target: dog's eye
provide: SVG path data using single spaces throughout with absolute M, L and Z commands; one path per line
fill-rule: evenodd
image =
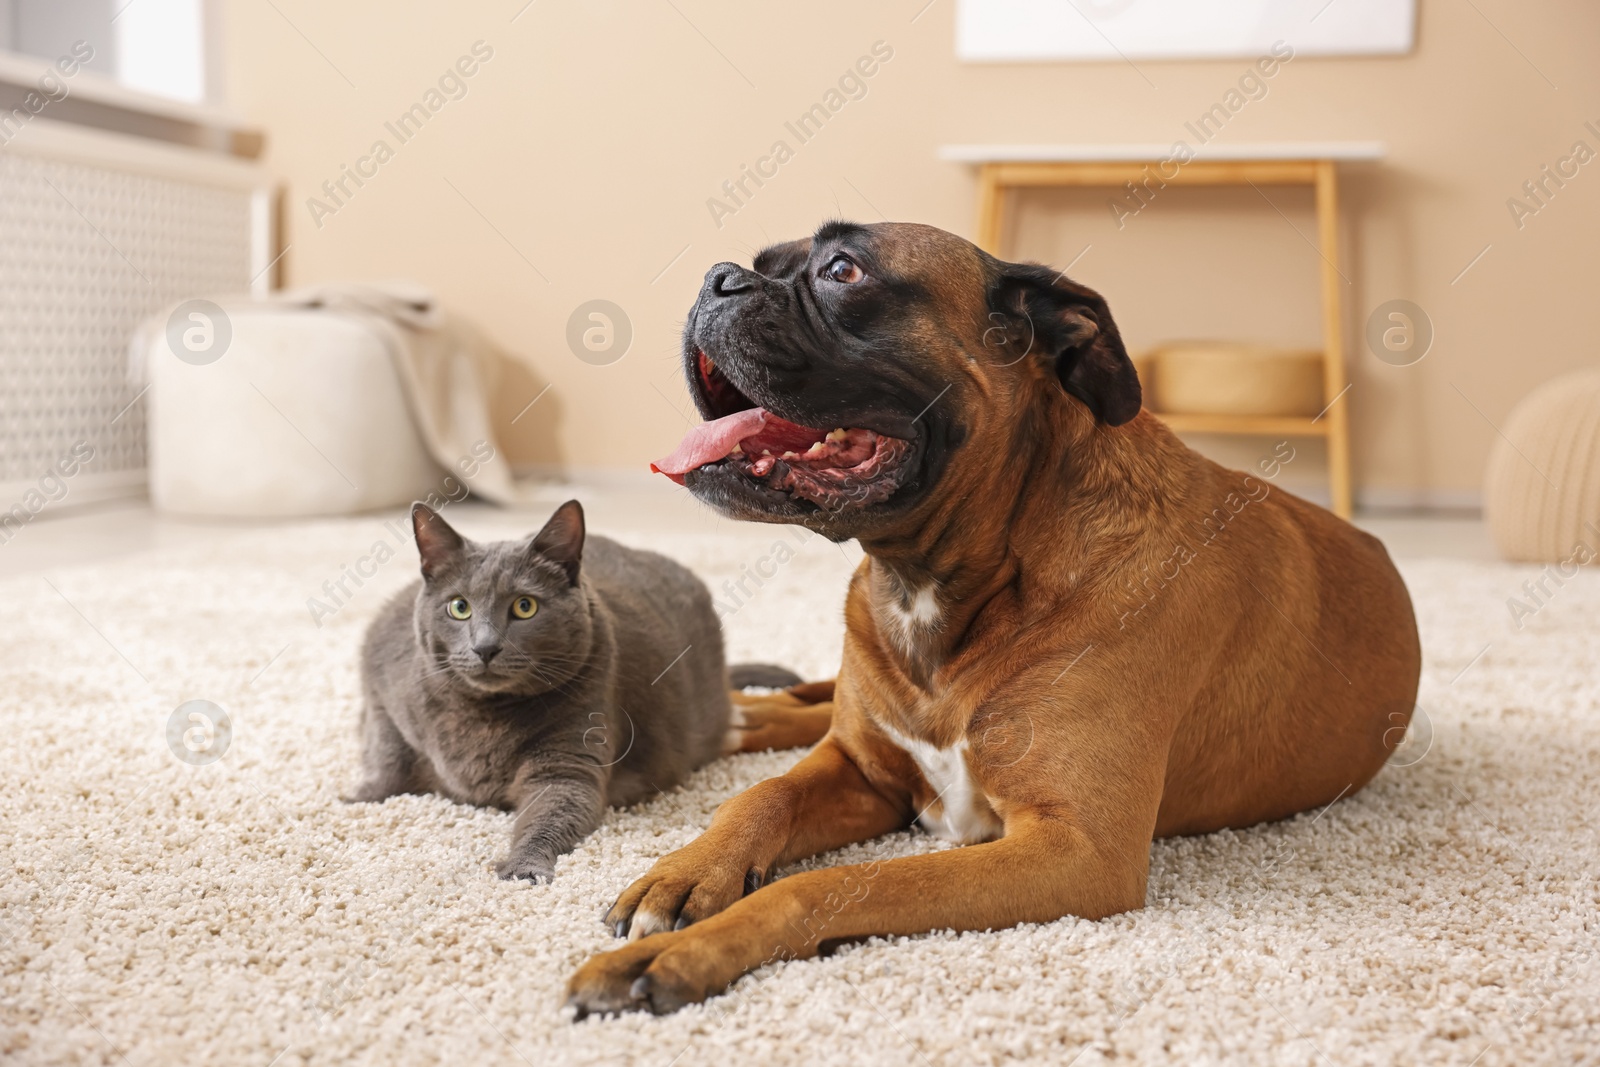
M 844 284 L 850 284 L 859 281 L 864 277 L 864 273 L 856 264 L 846 257 L 840 256 L 831 261 L 824 270 L 826 277 L 833 281 Z

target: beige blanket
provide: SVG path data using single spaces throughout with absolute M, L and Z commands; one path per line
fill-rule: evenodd
M 298 308 L 322 308 L 364 321 L 383 339 L 393 356 L 421 434 L 432 456 L 449 471 L 464 457 L 474 454 L 474 443 L 485 440 L 494 446 L 493 458 L 484 462 L 471 483 L 472 492 L 501 505 L 527 501 L 534 487 L 514 477 L 491 422 L 489 402 L 506 359 L 472 324 L 445 311 L 425 287 L 407 282 L 325 284 L 274 294 L 265 303 Z

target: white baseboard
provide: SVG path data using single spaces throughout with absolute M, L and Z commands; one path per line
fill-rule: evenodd
M 1353 495 L 1355 510 L 1361 514 L 1384 515 L 1432 515 L 1456 517 L 1480 517 L 1482 513 L 1481 491 L 1431 488 L 1366 487 L 1356 489 Z M 1321 506 L 1328 507 L 1332 501 L 1327 485 L 1282 485 L 1284 489 Z
M 46 495 L 47 487 L 42 487 L 39 478 L 0 483 L 0 512 L 9 511 L 13 506 L 22 504 L 30 492 L 44 496 L 46 501 L 35 517 L 61 510 L 111 500 L 146 495 L 148 488 L 147 471 L 143 468 L 135 470 L 106 472 L 84 471 L 58 481 L 65 486 L 64 494 L 55 500 Z
M 576 485 L 615 490 L 648 490 L 658 486 L 672 486 L 664 476 L 649 471 L 647 467 L 579 466 L 545 463 L 517 465 L 513 472 L 516 476 L 552 486 Z
M 113 500 L 144 497 L 147 493 L 147 475 L 144 469 L 128 471 L 106 472 L 83 472 L 42 485 L 39 479 L 0 483 L 0 544 L 5 544 L 34 522 L 71 514 L 83 508 Z M 55 497 L 48 495 L 57 487 L 64 487 L 62 495 Z
M 1482 492 L 1476 489 L 1372 487 L 1355 492 L 1357 510 L 1369 513 L 1411 513 L 1479 517 L 1483 512 Z

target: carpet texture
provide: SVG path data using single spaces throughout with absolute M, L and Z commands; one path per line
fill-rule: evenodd
M 1423 628 L 1423 727 L 1367 790 L 1284 823 L 1154 844 L 1147 909 L 1112 919 L 869 942 L 824 959 L 766 968 L 735 986 L 737 995 L 672 1016 L 570 1022 L 561 1011 L 563 981 L 584 958 L 612 944 L 597 915 L 630 880 L 702 829 L 721 800 L 794 762 L 796 752 L 727 758 L 638 809 L 613 812 L 543 888 L 497 881 L 490 867 L 506 846 L 510 817 L 420 796 L 349 807 L 335 798 L 357 780 L 357 644 L 372 611 L 413 572 L 408 544 L 341 607 L 321 587 L 392 532 L 377 518 L 219 534 L 213 545 L 0 583 L 0 1060 L 23 1063 L 414 1064 L 987 1064 L 1020 1059 L 1046 1063 L 1505 1064 L 1600 1062 L 1600 837 L 1600 579 L 1582 572 L 1514 622 L 1507 604 L 1536 569 L 1429 561 L 1404 567 Z M 778 528 L 720 528 L 701 536 L 606 531 L 684 559 L 717 588 L 747 572 L 746 592 L 722 593 L 732 656 L 783 661 L 814 677 L 831 675 L 839 653 L 843 583 L 857 552 Z M 169 746 L 168 719 L 187 700 L 214 701 L 229 717 L 226 752 L 210 764 L 181 761 L 184 716 Z M 922 833 L 904 833 L 829 855 L 829 863 L 947 848 Z M 536 524 L 530 517 L 463 524 L 474 536 L 512 536 Z M 334 610 L 315 625 L 305 603 L 315 595 Z

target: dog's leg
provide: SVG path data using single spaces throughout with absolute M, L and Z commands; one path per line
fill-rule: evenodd
M 811 746 L 821 740 L 831 726 L 833 714 L 833 681 L 798 685 L 770 695 L 750 694 L 736 690 L 730 694 L 733 706 L 733 718 L 723 749 L 724 754 Z
M 840 846 L 878 836 L 908 824 L 912 813 L 908 797 L 892 800 L 872 786 L 838 744 L 827 739 L 783 776 L 764 781 L 722 804 L 705 833 L 685 847 L 660 859 L 645 876 L 634 882 L 607 912 L 604 920 L 619 936 L 638 938 L 703 919 L 722 910 L 764 883 L 769 872 L 784 864 Z
M 834 699 L 836 684 L 835 680 L 829 680 L 797 684 L 784 691 L 788 695 L 805 704 L 831 703 Z
M 1047 922 L 1069 915 L 1096 918 L 1139 907 L 1144 901 L 1150 850 L 1166 767 L 1160 723 L 1131 722 L 1127 731 L 1104 731 L 1098 715 L 1053 715 L 1050 744 L 1029 743 L 1028 751 L 974 776 L 1005 824 L 998 840 L 920 856 L 805 872 L 783 878 L 709 916 L 703 911 L 678 912 L 696 921 L 680 930 L 656 920 L 650 927 L 667 931 L 589 960 L 569 981 L 570 999 L 583 1012 L 636 1008 L 666 1011 L 719 992 L 741 975 L 770 961 L 815 955 L 823 942 L 932 931 L 1000 929 L 1024 922 Z M 703 869 L 715 870 L 718 849 L 743 850 L 737 864 L 765 850 L 777 860 L 803 854 L 796 842 L 814 834 L 808 845 L 830 833 L 835 806 L 827 797 L 747 808 L 741 804 L 755 789 L 723 806 L 714 831 L 657 865 L 671 873 L 679 856 L 692 856 Z M 691 893 L 685 883 L 646 878 L 623 901 L 667 912 Z M 800 767 L 848 760 L 831 734 Z M 849 775 L 812 772 L 811 786 L 831 794 Z M 864 835 L 866 819 L 849 834 L 833 833 L 832 845 Z M 875 813 L 904 812 L 882 800 Z
M 1095 918 L 1139 907 L 1143 904 L 1148 862 L 1148 839 L 1127 849 L 1109 848 L 1082 831 L 1068 816 L 1032 815 L 1008 825 L 1006 836 L 994 842 L 922 856 L 806 872 L 788 877 L 689 928 L 646 938 L 589 960 L 569 981 L 569 1001 L 582 1012 L 639 1009 L 668 1012 L 721 991 L 737 977 L 768 962 L 814 956 L 822 943 L 876 935 L 912 934 L 942 929 L 1000 929 L 1024 922 L 1048 922 L 1069 914 Z

